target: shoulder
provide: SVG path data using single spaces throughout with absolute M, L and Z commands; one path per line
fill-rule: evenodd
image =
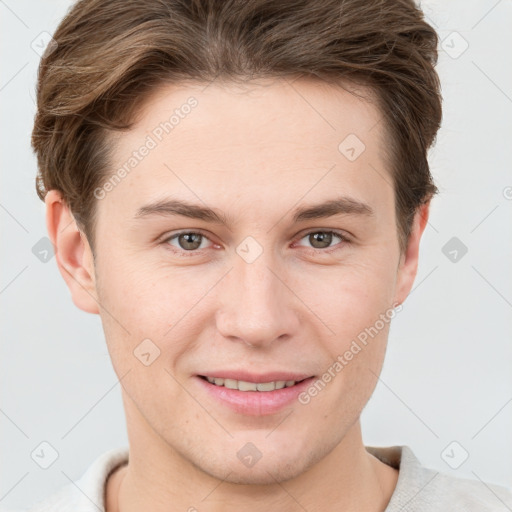
M 451 510 L 469 512 L 476 511 L 480 512 L 489 511 L 512 510 L 512 490 L 508 488 L 480 480 L 461 478 L 430 470 L 428 472 L 431 478 L 430 502 L 441 510 L 444 507 L 451 507 Z
M 367 447 L 367 450 L 382 461 L 399 469 L 399 475 L 396 487 L 392 495 L 385 512 L 427 512 L 439 512 L 449 510 L 455 512 L 494 512 L 512 510 L 512 489 L 480 480 L 456 477 L 452 475 L 423 466 L 413 452 L 409 446 L 395 446 L 391 447 Z
M 109 475 L 115 468 L 128 462 L 128 447 L 123 447 L 110 450 L 99 456 L 89 467 L 79 480 L 75 482 L 66 484 L 57 491 L 46 498 L 33 504 L 28 508 L 24 509 L 25 512 L 48 512 L 52 511 L 67 512 L 104 512 L 104 497 L 105 485 Z
M 72 510 L 83 510 L 78 508 L 80 505 L 80 498 L 78 489 L 71 484 L 66 484 L 51 495 L 33 504 L 28 508 L 23 510 L 26 512 L 37 512 L 56 511 L 69 512 Z

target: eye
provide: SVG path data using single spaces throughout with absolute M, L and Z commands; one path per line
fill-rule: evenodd
M 168 237 L 161 242 L 168 245 L 169 245 L 178 252 L 187 252 L 192 253 L 196 252 L 201 249 L 205 248 L 204 242 L 209 240 L 204 234 L 197 232 L 180 232 Z
M 207 241 L 212 242 L 209 238 L 201 232 L 189 231 L 181 231 L 165 238 L 162 243 L 171 250 L 181 256 L 193 256 L 199 253 L 203 249 L 208 247 Z M 312 246 L 304 248 L 315 254 L 322 253 L 329 253 L 341 248 L 342 242 L 349 243 L 349 239 L 342 234 L 338 232 L 330 230 L 318 230 L 312 231 L 302 236 L 299 241 L 306 239 Z M 332 245 L 338 239 L 339 243 Z
M 341 242 L 347 242 L 349 241 L 345 236 L 340 233 L 333 231 L 328 230 L 326 231 L 318 230 L 320 231 L 312 231 L 304 235 L 300 240 L 306 239 L 310 243 L 312 248 L 317 251 L 326 252 L 331 252 L 338 249 L 337 245 L 341 245 L 339 243 L 333 246 L 331 245 L 337 238 Z

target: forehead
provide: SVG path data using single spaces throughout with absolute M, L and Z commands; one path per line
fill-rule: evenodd
M 115 174 L 120 168 L 125 170 L 101 208 L 131 209 L 133 213 L 146 201 L 172 195 L 215 202 L 220 198 L 244 201 L 266 198 L 267 204 L 281 205 L 294 204 L 307 194 L 307 199 L 324 196 L 336 186 L 340 193 L 353 196 L 365 202 L 380 202 L 384 199 L 378 189 L 390 185 L 391 179 L 386 177 L 385 144 L 380 114 L 374 103 L 363 99 L 343 88 L 318 81 L 302 79 L 294 80 L 262 80 L 243 85 L 228 83 L 165 85 L 156 90 L 144 105 L 132 130 L 115 135 L 110 173 Z M 370 90 L 360 89 L 353 91 L 371 98 Z
M 139 120 L 131 134 L 137 137 L 143 133 L 165 138 L 172 132 L 174 138 L 194 138 L 205 150 L 219 145 L 233 145 L 244 150 L 262 145 L 274 145 L 284 150 L 284 144 L 294 144 L 307 150 L 312 146 L 324 146 L 338 150 L 338 142 L 350 133 L 358 136 L 361 140 L 380 136 L 380 130 L 370 133 L 380 123 L 380 113 L 374 104 L 374 93 L 369 89 L 346 84 L 337 86 L 318 80 L 300 78 L 294 81 L 281 79 L 263 79 L 246 83 L 214 82 L 210 84 L 188 84 L 165 86 L 156 89 L 146 101 L 139 113 Z M 127 137 L 125 143 L 136 142 Z

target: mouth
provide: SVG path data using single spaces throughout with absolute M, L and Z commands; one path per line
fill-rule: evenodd
M 298 396 L 314 381 L 315 377 L 296 374 L 273 373 L 259 376 L 236 372 L 226 372 L 219 375 L 196 375 L 196 380 L 202 393 L 206 393 L 212 406 L 218 405 L 240 415 L 255 416 L 264 416 L 279 413 L 287 407 L 293 407 L 298 400 Z
M 268 392 L 291 387 L 307 379 L 295 380 L 280 380 L 265 382 L 252 382 L 219 377 L 204 376 L 200 375 L 199 377 L 216 386 L 223 387 L 234 390 L 238 390 L 244 392 L 251 391 Z

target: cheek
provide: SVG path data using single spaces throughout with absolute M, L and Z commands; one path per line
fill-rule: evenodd
M 366 264 L 362 262 L 337 268 L 331 267 L 326 269 L 322 274 L 316 273 L 304 274 L 301 279 L 300 290 L 299 294 L 310 309 L 318 315 L 322 321 L 334 331 L 332 339 L 348 341 L 362 330 L 374 324 L 380 314 L 384 314 L 390 309 L 394 294 L 395 281 L 396 277 L 389 266 Z
M 343 282 L 337 290 L 324 298 L 324 303 L 316 306 L 323 309 L 324 314 L 329 313 L 322 320 L 331 327 L 335 334 L 321 338 L 322 347 L 327 355 L 322 373 L 318 376 L 321 382 L 315 388 L 307 391 L 308 396 L 303 397 L 305 401 L 311 399 L 318 414 L 348 428 L 350 422 L 359 415 L 375 389 L 385 356 L 390 323 L 397 313 L 389 304 L 391 293 L 384 287 L 376 287 L 367 273 L 358 280 L 353 272 Z
M 311 294 L 312 310 L 321 312 L 321 320 L 331 328 L 334 334 L 321 337 L 321 343 L 327 355 L 322 376 L 328 387 L 334 392 L 323 394 L 317 405 L 331 410 L 359 412 L 371 395 L 376 385 L 384 359 L 390 323 L 397 313 L 392 306 L 394 286 L 394 275 L 389 267 L 359 263 L 331 273 L 328 281 L 319 280 L 322 284 L 315 294 Z M 332 410 L 332 404 L 331 399 L 336 401 L 336 408 Z
M 198 337 L 202 323 L 197 319 L 202 310 L 200 302 L 217 280 L 216 276 L 201 273 L 198 267 L 177 269 L 163 268 L 137 261 L 120 263 L 120 259 L 112 258 L 109 263 L 102 265 L 99 282 L 98 297 L 102 307 L 101 316 L 108 346 L 114 363 L 124 361 L 123 366 L 128 366 L 133 360 L 134 352 L 143 341 L 149 339 L 166 357 L 167 367 L 172 368 L 173 362 L 186 347 L 187 341 Z
M 188 340 L 197 337 L 192 306 L 197 300 L 195 292 L 183 294 L 178 292 L 181 286 L 186 286 L 184 280 L 147 267 L 142 271 L 126 265 L 104 266 L 99 294 L 99 298 L 104 308 L 101 315 L 107 346 L 116 374 L 122 381 L 123 389 L 134 403 L 143 411 L 145 416 L 155 421 L 158 416 L 169 418 L 175 412 L 177 403 L 186 402 L 179 383 L 172 377 L 176 374 L 175 367 L 182 354 L 186 352 Z

